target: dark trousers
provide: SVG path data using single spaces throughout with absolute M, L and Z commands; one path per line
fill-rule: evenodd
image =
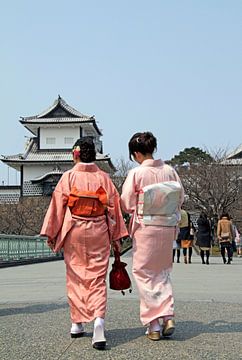
M 188 257 L 189 263 L 191 261 L 192 251 L 192 247 L 189 247 L 188 250 Z M 185 258 L 187 255 L 187 248 L 183 248 L 183 254 Z
M 205 250 L 204 252 L 204 250 L 200 250 L 200 254 L 202 261 L 203 264 L 205 264 L 204 254 L 205 255 L 206 253 L 206 264 L 209 264 L 209 258 L 210 252 L 209 250 Z
M 226 263 L 225 249 L 226 251 L 227 249 L 228 263 L 230 263 L 232 259 L 232 247 L 230 242 L 222 242 L 221 244 L 220 242 L 220 247 L 221 255 L 223 259 L 224 263 Z
M 181 262 L 180 261 L 180 250 L 178 247 L 177 249 L 173 249 L 173 263 L 175 258 L 175 254 L 177 251 L 177 263 Z

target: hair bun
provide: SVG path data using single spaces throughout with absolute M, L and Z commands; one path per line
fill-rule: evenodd
M 150 132 L 144 132 L 143 134 L 145 139 L 147 139 L 147 140 L 151 138 L 153 138 L 153 134 Z
M 85 137 L 78 139 L 74 145 L 74 148 L 78 146 L 80 151 L 80 157 L 81 161 L 86 163 L 95 161 L 96 157 L 96 154 L 95 145 L 92 137 L 87 136 Z
M 143 132 L 135 133 L 132 137 L 129 142 L 129 150 L 130 160 L 132 160 L 132 155 L 133 157 L 135 152 L 139 152 L 143 154 L 144 155 L 149 154 L 153 154 L 154 151 L 157 147 L 157 141 L 153 134 L 151 132 L 147 131 L 148 132 Z

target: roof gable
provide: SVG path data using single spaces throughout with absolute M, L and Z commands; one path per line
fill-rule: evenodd
M 100 135 L 102 135 L 101 131 L 98 127 L 94 116 L 85 115 L 80 112 L 69 105 L 64 101 L 64 99 L 59 96 L 50 107 L 41 113 L 37 115 L 26 117 L 21 117 L 20 123 L 22 124 L 31 132 L 36 136 L 38 135 L 38 130 L 41 125 L 51 126 L 54 124 L 60 124 L 64 125 L 73 124 L 77 126 L 79 124 L 89 123 L 95 128 L 96 132 Z
M 39 119 L 50 118 L 55 118 L 64 117 L 62 118 L 71 117 L 78 117 L 67 111 L 59 104 L 57 104 L 57 106 L 52 110 L 48 112 L 47 113 L 47 114 L 40 116 L 39 114 L 38 117 Z
M 242 144 L 240 145 L 232 152 L 227 156 L 227 159 L 242 159 Z
M 51 106 L 39 114 L 37 115 L 26 117 L 22 117 L 22 121 L 26 122 L 30 121 L 34 119 L 57 118 L 61 117 L 62 118 L 68 117 L 72 117 L 84 119 L 92 119 L 95 117 L 91 116 L 85 115 L 80 112 L 72 107 L 66 103 L 64 99 L 59 95 L 58 97 Z

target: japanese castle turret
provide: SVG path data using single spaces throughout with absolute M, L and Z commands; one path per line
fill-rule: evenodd
M 59 96 L 49 108 L 40 114 L 27 117 L 21 117 L 20 123 L 32 134 L 27 144 L 25 152 L 22 154 L 5 156 L 1 159 L 4 163 L 20 172 L 20 177 L 21 181 L 20 188 L 20 196 L 50 195 L 64 171 L 70 169 L 73 165 L 71 149 L 76 140 L 84 136 L 92 136 L 95 142 L 97 154 L 96 161 L 98 166 L 111 174 L 115 169 L 109 156 L 103 154 L 102 142 L 99 138 L 103 135 L 97 124 L 94 116 L 88 116 L 81 113 L 69 105 Z

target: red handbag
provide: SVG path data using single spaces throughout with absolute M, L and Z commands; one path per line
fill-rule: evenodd
M 132 292 L 132 288 L 131 281 L 126 269 L 124 268 L 128 265 L 125 263 L 120 261 L 120 255 L 118 251 L 114 251 L 114 255 L 115 259 L 113 265 L 112 263 L 112 268 L 109 274 L 109 279 L 110 289 L 117 290 L 121 291 L 124 296 L 125 294 L 124 290 L 129 289 L 130 294 Z

